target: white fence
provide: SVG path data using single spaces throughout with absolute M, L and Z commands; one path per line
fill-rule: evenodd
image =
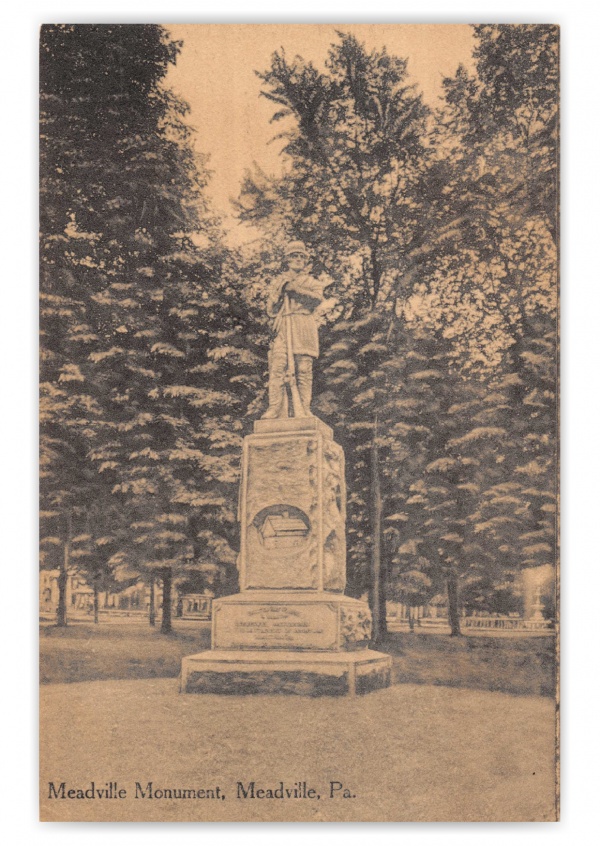
M 525 620 L 517 618 L 503 617 L 465 617 L 461 619 L 461 626 L 465 628 L 490 629 L 495 629 L 519 631 L 542 631 L 551 629 L 555 626 L 551 620 Z

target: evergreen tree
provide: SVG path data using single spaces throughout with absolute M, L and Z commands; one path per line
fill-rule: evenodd
M 468 239 L 469 250 L 484 264 L 489 280 L 485 307 L 496 327 L 500 370 L 489 380 L 489 396 L 499 398 L 493 416 L 509 448 L 497 447 L 501 469 L 492 465 L 483 484 L 480 503 L 470 517 L 483 544 L 507 563 L 506 573 L 555 560 L 556 443 L 557 215 L 558 29 L 550 26 L 486 26 L 476 26 L 476 76 L 470 79 L 461 69 L 454 80 L 445 80 L 448 108 L 444 119 L 453 137 L 460 141 L 452 166 L 457 190 L 471 205 L 464 219 L 462 253 Z
M 173 578 L 197 566 L 225 569 L 232 584 L 236 536 L 234 507 L 243 413 L 252 389 L 256 362 L 247 340 L 247 305 L 235 280 L 226 277 L 234 265 L 219 242 L 218 228 L 203 199 L 207 175 L 202 162 L 194 159 L 184 118 L 187 107 L 162 85 L 169 64 L 175 61 L 179 47 L 160 26 L 53 26 L 42 29 L 42 123 L 43 289 L 55 298 L 67 284 L 78 318 L 57 302 L 60 330 L 53 338 L 52 354 L 62 356 L 71 378 L 81 380 L 80 393 L 96 416 L 91 424 L 80 416 L 81 451 L 97 482 L 110 491 L 130 527 L 112 561 L 134 565 L 152 581 L 158 575 L 164 584 L 163 630 L 171 629 L 169 593 Z M 65 345 L 61 339 L 73 336 L 78 347 Z M 54 417 L 62 422 L 65 412 L 56 407 Z M 48 382 L 54 387 L 57 378 L 55 365 Z M 70 450 L 74 442 L 69 432 L 65 440 Z
M 418 262 L 419 281 L 405 311 L 410 327 L 450 341 L 437 393 L 452 385 L 447 405 L 438 411 L 429 458 L 411 484 L 410 507 L 398 513 L 409 536 L 396 560 L 396 569 L 415 567 L 417 561 L 430 568 L 439 555 L 449 575 L 457 575 L 456 588 L 449 591 L 449 610 L 454 632 L 459 632 L 459 605 L 490 610 L 516 610 L 519 598 L 518 575 L 521 567 L 551 561 L 554 552 L 555 448 L 556 426 L 555 383 L 556 253 L 555 249 L 557 72 L 556 29 L 551 27 L 507 27 L 476 26 L 476 75 L 471 77 L 460 67 L 454 79 L 445 81 L 446 104 L 436 115 L 434 157 L 422 185 L 430 202 L 430 218 L 446 229 L 448 236 L 420 255 Z M 421 554 L 427 536 L 432 541 L 427 557 Z
M 58 601 L 56 622 L 58 626 L 67 626 L 67 580 L 76 570 L 73 558 L 73 539 L 85 519 L 85 502 L 99 495 L 101 486 L 89 458 L 89 445 L 94 426 L 100 415 L 100 408 L 88 391 L 85 377 L 77 363 L 82 346 L 89 343 L 82 304 L 74 298 L 70 273 L 65 267 L 58 270 L 50 249 L 42 255 L 40 369 L 40 566 L 45 569 L 58 569 Z
M 79 522 L 83 531 L 73 537 L 71 557 L 77 573 L 84 577 L 93 590 L 93 617 L 95 625 L 99 623 L 99 597 L 101 592 L 107 592 L 116 588 L 114 569 L 112 558 L 122 545 L 124 536 L 128 529 L 124 516 L 118 509 L 115 502 L 108 492 L 103 491 L 104 499 L 97 499 L 88 506 Z M 101 494 L 97 487 L 97 493 Z

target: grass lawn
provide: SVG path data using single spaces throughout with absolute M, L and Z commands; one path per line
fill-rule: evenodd
M 555 659 L 555 637 L 505 637 L 465 636 L 451 639 L 450 635 L 398 633 L 390 635 L 378 648 L 393 655 L 393 682 L 440 685 L 502 692 L 521 695 L 534 694 L 554 697 L 556 688 Z
M 179 695 L 175 678 L 46 685 L 42 687 L 41 770 L 42 819 L 50 820 L 245 820 L 330 821 L 554 820 L 554 704 L 548 698 L 404 683 L 357 698 L 259 697 Z M 272 789 L 305 781 L 321 799 L 239 799 L 237 781 L 246 785 L 253 780 L 257 788 Z M 88 789 L 93 780 L 98 788 L 111 780 L 128 793 L 122 800 L 49 799 L 49 781 L 69 789 Z M 136 781 L 145 792 L 150 781 L 156 789 L 216 790 L 227 798 L 136 798 Z M 350 791 L 346 799 L 339 790 L 330 799 L 330 782 L 340 782 Z
M 554 639 L 550 637 L 469 637 L 451 638 L 445 634 L 392 633 L 379 649 L 393 655 L 393 682 L 462 687 L 524 695 L 535 694 L 554 696 Z M 118 679 L 177 678 L 182 657 L 210 647 L 210 623 L 175 621 L 173 634 L 164 635 L 140 621 L 100 623 L 76 623 L 63 629 L 44 625 L 40 630 L 40 678 L 43 684 Z
M 84 622 L 63 628 L 41 627 L 41 810 L 44 819 L 99 820 L 535 820 L 554 819 L 554 725 L 553 638 L 461 637 L 403 632 L 392 634 L 380 648 L 393 655 L 393 687 L 354 699 L 260 696 L 178 695 L 178 679 L 181 657 L 210 647 L 210 624 L 176 621 L 174 632 L 167 636 L 137 620 L 93 623 Z M 321 795 L 321 800 L 237 799 L 237 781 L 266 789 L 305 781 Z M 128 793 L 123 801 L 48 799 L 49 782 L 87 790 L 93 780 L 98 788 L 113 780 Z M 226 800 L 135 799 L 137 781 L 144 790 L 150 780 L 157 789 L 215 789 L 218 785 Z M 332 780 L 346 785 L 354 799 L 328 798 Z
M 182 657 L 210 648 L 210 623 L 189 623 L 175 622 L 172 635 L 161 634 L 159 626 L 152 628 L 145 622 L 135 620 L 126 622 L 84 623 L 73 623 L 62 629 L 52 625 L 40 627 L 40 680 L 42 684 L 114 679 L 174 678 L 179 675 Z

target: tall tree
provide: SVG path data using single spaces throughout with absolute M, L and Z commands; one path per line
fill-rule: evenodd
M 73 538 L 81 528 L 85 515 L 85 502 L 99 495 L 100 484 L 89 457 L 89 437 L 100 414 L 99 406 L 87 391 L 85 378 L 76 362 L 84 324 L 81 305 L 73 297 L 68 274 L 53 274 L 53 285 L 47 281 L 52 272 L 43 263 L 49 259 L 43 255 L 42 264 L 41 321 L 40 440 L 40 564 L 44 569 L 58 569 L 58 583 L 57 626 L 67 626 L 67 582 L 76 567 L 72 557 Z
M 550 26 L 476 26 L 476 78 L 468 79 L 464 72 L 445 82 L 452 128 L 464 144 L 459 176 L 471 203 L 468 228 L 470 245 L 492 270 L 496 282 L 487 306 L 503 319 L 502 333 L 505 339 L 501 372 L 494 380 L 490 390 L 503 393 L 505 401 L 496 417 L 512 445 L 503 462 L 504 478 L 495 480 L 492 473 L 473 520 L 479 534 L 522 567 L 555 561 L 556 530 L 554 512 L 556 503 L 557 417 L 557 247 L 558 27 Z

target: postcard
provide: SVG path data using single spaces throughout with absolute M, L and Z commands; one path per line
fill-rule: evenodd
M 40 31 L 40 305 L 41 312 L 40 811 L 42 821 L 554 821 L 558 819 L 558 175 L 559 29 L 555 25 L 330 24 L 47 24 Z

